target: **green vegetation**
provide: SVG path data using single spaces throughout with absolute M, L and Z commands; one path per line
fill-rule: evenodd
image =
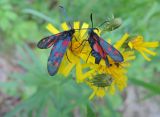
M 50 22 L 60 29 L 60 24 L 64 21 L 66 21 L 65 17 L 60 11 L 58 6 L 60 5 L 64 6 L 70 19 L 66 20 L 74 21 L 78 21 L 90 23 L 90 13 L 93 13 L 94 26 L 97 26 L 101 23 L 108 17 L 112 17 L 113 13 L 115 17 L 120 17 L 123 22 L 122 26 L 117 30 L 102 35 L 105 39 L 111 38 L 114 43 L 117 40 L 126 32 L 130 34 L 142 34 L 147 41 L 159 41 L 160 35 L 160 4 L 159 0 L 106 0 L 75 0 L 71 2 L 68 0 L 28 0 L 24 1 L 14 0 L 0 0 L 0 55 L 8 56 L 7 62 L 15 61 L 15 66 L 21 69 L 21 71 L 15 70 L 7 74 L 8 78 L 6 82 L 0 82 L 0 87 L 2 92 L 10 96 L 20 98 L 20 102 L 15 107 L 11 107 L 10 111 L 5 114 L 5 117 L 12 117 L 16 115 L 18 117 L 45 117 L 43 116 L 52 117 L 76 117 L 77 114 L 81 117 L 107 117 L 120 117 L 123 115 L 117 110 L 123 103 L 123 96 L 119 95 L 122 92 L 118 92 L 114 95 L 106 95 L 103 100 L 95 98 L 92 102 L 88 100 L 91 91 L 87 86 L 77 85 L 74 80 L 72 74 L 66 78 L 60 75 L 57 75 L 53 77 L 49 76 L 46 69 L 47 59 L 49 54 L 49 50 L 43 51 L 36 48 L 36 43 L 43 37 L 50 34 L 45 28 L 46 24 Z M 137 55 L 137 60 L 133 62 L 128 74 L 129 79 L 128 86 L 141 87 L 148 93 L 142 95 L 143 100 L 147 99 L 160 94 L 160 86 L 159 88 L 160 80 L 160 56 L 158 52 L 157 50 L 158 55 L 152 58 L 152 62 L 147 62 L 141 55 Z

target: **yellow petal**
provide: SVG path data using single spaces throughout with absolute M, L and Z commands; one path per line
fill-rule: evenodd
M 105 93 L 105 89 L 103 88 L 98 88 L 98 90 L 96 92 L 96 96 L 100 97 L 104 97 Z
M 127 62 L 124 62 L 122 65 L 122 67 L 127 67 L 131 66 L 131 64 Z
M 155 42 L 144 42 L 143 45 L 145 47 L 155 48 L 159 46 L 159 42 L 157 41 Z
M 67 24 L 66 22 L 65 22 L 61 24 L 62 29 L 65 31 L 66 31 L 70 29 Z
M 87 78 L 91 77 L 93 73 L 94 74 L 95 73 L 95 69 L 92 69 L 84 73 L 83 73 L 82 69 L 83 71 L 81 63 L 77 63 L 79 64 L 76 64 L 76 75 L 77 81 L 78 83 L 82 82 Z
M 65 69 L 63 69 L 63 75 L 67 77 L 71 71 L 75 64 L 70 63 L 66 65 Z
M 90 75 L 91 77 L 93 73 L 94 75 L 95 71 L 93 68 L 92 70 L 88 71 L 84 74 L 83 75 L 83 79 L 81 80 L 83 80 L 90 77 Z
M 59 30 L 55 28 L 52 24 L 49 23 L 46 27 L 51 33 L 55 34 L 59 33 Z
M 67 53 L 67 55 L 69 59 L 71 62 L 71 63 L 75 64 L 80 62 L 80 58 L 78 56 L 74 55 L 72 51 L 70 50 L 68 50 Z
M 148 48 L 142 48 L 141 50 L 153 56 L 157 55 L 156 54 L 156 53 L 152 51 L 147 49 Z
M 94 97 L 96 93 L 94 90 L 93 93 L 89 96 L 89 100 L 92 100 Z
M 88 30 L 86 28 L 90 27 L 89 26 L 87 23 L 83 23 L 81 28 L 83 29 L 79 31 L 81 32 L 80 33 L 79 38 L 80 40 L 84 38 L 84 34 L 87 33 Z
M 134 51 L 128 51 L 123 53 L 124 61 L 128 61 L 133 60 L 137 57 L 134 55 Z
M 97 30 L 96 28 L 94 31 L 99 37 L 102 31 L 99 29 Z
M 80 29 L 80 22 L 74 22 L 73 26 L 75 30 L 76 29 Z
M 130 41 L 128 44 L 128 46 L 132 49 L 133 49 L 133 45 Z
M 117 42 L 114 46 L 116 49 L 119 49 L 126 40 L 128 39 L 129 35 L 127 32 L 126 34 L 124 34 L 122 38 L 118 41 Z
M 140 52 L 144 58 L 148 61 L 150 61 L 152 60 L 148 57 L 146 55 L 143 51 L 140 51 Z
M 79 63 L 77 63 L 76 66 L 76 80 L 78 83 L 83 81 L 82 68 L 81 64 Z
M 115 87 L 113 82 L 109 88 L 109 92 L 111 95 L 115 94 Z
M 82 64 L 82 68 L 84 69 L 91 66 L 89 65 L 91 64 Z
M 129 61 L 137 59 L 136 58 L 136 56 L 131 56 L 126 58 L 125 57 L 125 61 Z

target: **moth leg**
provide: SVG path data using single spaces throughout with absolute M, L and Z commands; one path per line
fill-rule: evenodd
M 108 67 L 110 67 L 111 66 L 109 62 L 108 57 L 106 55 L 105 62 Z
M 71 39 L 71 44 L 70 48 L 73 53 L 72 47 L 73 43 L 72 45 L 72 41 Z
M 69 58 L 67 54 L 67 50 L 66 52 L 66 54 L 67 60 L 71 63 L 72 63 Z
M 73 37 L 74 37 L 76 41 L 78 41 L 76 37 L 76 36 L 73 35 Z
M 87 39 L 83 40 L 82 43 L 85 42 L 81 50 L 81 53 L 85 45 L 88 40 L 88 36 Z M 81 43 L 81 45 L 82 45 L 82 44 Z
M 86 60 L 86 64 L 87 62 L 89 57 L 92 52 L 92 50 L 91 50 Z
M 74 49 L 78 49 L 81 45 L 82 47 L 83 43 L 87 43 L 85 42 L 89 40 L 83 40 L 79 46 Z
M 79 46 L 73 49 L 77 49 L 83 45 L 83 46 L 81 50 L 81 53 L 85 45 L 88 40 L 83 40 Z M 72 39 L 71 41 L 71 49 L 70 47 L 71 51 L 73 51 L 72 48 Z
M 80 45 L 76 48 L 74 49 L 76 49 L 83 45 L 84 42 L 84 45 L 81 50 L 82 51 L 84 47 L 86 42 L 88 41 L 88 36 L 87 39 L 83 40 Z
M 79 33 L 78 38 L 79 38 L 81 34 L 79 29 Z

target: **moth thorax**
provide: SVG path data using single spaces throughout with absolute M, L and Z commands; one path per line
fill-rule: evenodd
M 70 33 L 71 37 L 75 32 L 75 30 L 73 29 L 71 29 L 69 33 Z
M 88 30 L 88 33 L 89 35 L 93 33 L 94 30 L 92 28 Z

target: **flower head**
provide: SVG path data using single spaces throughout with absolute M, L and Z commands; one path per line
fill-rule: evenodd
M 127 51 L 121 50 L 121 48 L 124 42 L 128 37 L 128 34 L 125 34 L 115 45 L 114 44 L 115 48 L 119 49 L 119 50 L 123 56 L 124 60 L 123 62 L 119 63 L 117 63 L 112 59 L 108 56 L 109 60 L 109 62 L 111 65 L 110 67 L 106 66 L 105 61 L 102 59 L 100 63 L 101 64 L 95 64 L 94 61 L 94 57 L 91 56 L 90 62 L 82 64 L 78 64 L 76 68 L 76 74 L 77 82 L 84 82 L 90 87 L 93 89 L 93 93 L 91 94 L 90 99 L 92 99 L 95 95 L 101 97 L 105 96 L 105 92 L 109 92 L 110 94 L 114 94 L 115 92 L 115 87 L 119 87 L 118 88 L 121 92 L 127 85 L 127 79 L 128 79 L 126 74 L 127 72 L 127 67 L 131 66 L 130 65 L 130 62 L 135 59 L 134 52 L 135 51 Z M 82 72 L 87 68 L 88 68 L 87 72 Z M 113 82 L 110 82 L 111 81 Z
M 116 42 L 113 46 L 122 54 L 124 61 L 122 62 L 115 62 L 109 55 L 105 55 L 108 59 L 110 66 L 107 66 L 104 59 L 101 59 L 100 63 L 99 64 L 95 64 L 95 57 L 89 55 L 92 49 L 87 41 L 88 37 L 87 28 L 90 26 L 84 22 L 81 27 L 80 22 L 74 22 L 73 25 L 74 30 L 75 28 L 75 32 L 68 48 L 60 66 L 59 73 L 63 74 L 64 76 L 68 76 L 71 71 L 75 66 L 76 70 L 76 82 L 79 83 L 86 83 L 93 91 L 94 92 L 90 95 L 89 99 L 91 99 L 95 96 L 102 97 L 108 92 L 113 95 L 115 92 L 116 86 L 121 92 L 127 85 L 127 70 L 130 65 L 131 65 L 131 61 L 135 60 L 136 58 L 134 53 L 134 49 L 138 51 L 143 55 L 145 59 L 149 61 L 151 59 L 147 57 L 145 53 L 151 54 L 152 56 L 156 55 L 156 53 L 147 49 L 148 47 L 155 48 L 159 46 L 158 42 L 144 42 L 144 40 L 142 36 L 137 36 L 131 39 L 127 33 L 123 35 L 121 39 Z M 48 23 L 47 28 L 50 32 L 54 34 L 59 33 L 59 30 L 54 27 L 53 25 L 49 24 Z M 67 23 L 62 23 L 61 26 L 64 31 L 68 30 L 70 29 Z M 94 31 L 99 35 L 100 35 L 101 31 L 98 32 Z M 110 43 L 111 45 L 111 42 L 107 42 Z
M 143 37 L 141 36 L 137 36 L 135 37 L 128 42 L 128 46 L 132 49 L 134 49 L 140 52 L 143 57 L 148 61 L 152 61 L 151 60 L 146 54 L 151 54 L 149 55 L 155 56 L 156 54 L 156 52 L 154 52 L 148 49 L 149 48 L 157 48 L 159 46 L 159 42 L 158 41 L 152 42 L 145 42 Z

